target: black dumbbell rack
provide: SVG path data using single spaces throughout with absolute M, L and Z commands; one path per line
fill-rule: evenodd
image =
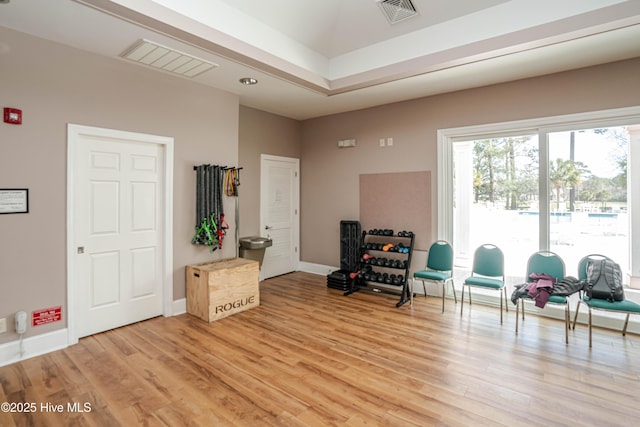
M 340 269 L 331 273 L 327 276 L 327 286 L 334 289 L 345 290 L 349 289 L 353 280 L 351 274 L 357 272 L 359 268 L 361 244 L 361 227 L 359 221 L 342 220 L 340 223 Z
M 409 276 L 414 239 L 414 232 L 404 231 L 396 233 L 389 229 L 374 229 L 362 232 L 361 246 L 361 255 L 358 275 L 344 295 L 349 295 L 355 292 L 362 290 L 399 295 L 400 299 L 396 305 L 398 308 L 410 299 Z

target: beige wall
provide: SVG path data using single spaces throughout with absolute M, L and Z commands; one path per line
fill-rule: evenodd
M 268 113 L 248 107 L 240 106 L 239 151 L 239 165 L 244 169 L 240 172 L 241 184 L 239 188 L 240 219 L 240 237 L 265 234 L 259 230 L 260 218 L 260 155 L 265 154 L 296 158 L 300 158 L 300 122 L 295 120 Z
M 30 214 L 0 216 L 0 317 L 8 317 L 10 332 L 14 313 L 18 310 L 30 311 L 61 305 L 66 314 L 66 124 L 71 123 L 175 137 L 174 200 L 174 298 L 184 298 L 184 265 L 235 254 L 233 243 L 211 256 L 206 249 L 190 245 L 194 223 L 195 164 L 209 163 L 241 166 L 240 209 L 240 234 L 247 235 L 259 234 L 259 161 L 261 153 L 301 158 L 301 261 L 338 266 L 340 219 L 359 219 L 359 175 L 385 172 L 432 171 L 432 198 L 437 194 L 436 153 L 436 129 L 639 105 L 640 99 L 640 59 L 437 96 L 299 122 L 239 105 L 237 96 L 160 73 L 150 73 L 137 65 L 93 55 L 0 28 L 0 96 L 3 106 L 23 109 L 24 125 L 0 124 L 0 188 L 25 187 L 30 189 Z M 29 330 L 31 336 L 67 326 L 65 321 Z M 337 149 L 338 139 L 356 138 L 357 148 Z M 233 199 L 227 199 L 225 208 L 233 234 Z M 378 138 L 394 137 L 394 147 L 379 148 Z M 432 237 L 437 227 L 435 199 L 432 208 Z M 0 343 L 16 339 L 15 333 L 0 334 Z
M 339 220 L 344 219 L 358 219 L 360 214 L 358 179 L 360 174 L 412 171 L 432 171 L 432 217 L 431 238 L 435 238 L 437 227 L 437 175 L 436 142 L 438 129 L 484 124 L 640 105 L 640 58 L 595 67 L 425 98 L 309 120 L 302 122 L 301 186 L 301 261 L 331 266 L 339 266 Z M 354 137 L 358 142 L 355 148 L 337 148 L 337 140 Z M 392 147 L 379 148 L 379 138 L 393 137 L 394 143 Z M 424 258 L 417 254 L 412 265 L 424 265 Z
M 212 255 L 204 248 L 190 245 L 195 219 L 195 180 L 194 165 L 203 163 L 237 165 L 239 105 L 237 96 L 161 73 L 151 73 L 139 66 L 90 54 L 5 29 L 0 28 L 0 106 L 23 109 L 23 125 L 0 124 L 0 188 L 29 188 L 30 214 L 0 215 L 0 318 L 8 317 L 9 333 L 0 334 L 0 343 L 16 339 L 13 329 L 13 314 L 19 310 L 31 311 L 60 305 L 66 315 L 66 125 L 70 123 L 175 137 L 174 161 L 174 299 L 185 297 L 185 265 L 235 255 L 235 248 L 231 239 L 222 251 Z M 34 335 L 66 327 L 66 316 L 61 322 L 29 329 L 27 336 Z M 233 211 L 232 204 L 227 203 L 227 211 Z M 228 221 L 234 226 L 232 214 Z

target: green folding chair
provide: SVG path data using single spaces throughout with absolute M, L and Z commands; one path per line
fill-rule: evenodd
M 500 323 L 503 324 L 503 295 L 504 297 L 504 307 L 508 313 L 507 295 L 504 278 L 504 255 L 500 248 L 492 244 L 483 244 L 475 250 L 471 276 L 467 277 L 462 285 L 461 308 L 460 312 L 462 317 L 464 302 L 465 286 L 469 287 L 469 305 L 472 305 L 471 294 L 471 287 L 498 290 L 500 299 Z
M 429 250 L 426 268 L 420 271 L 416 271 L 413 276 L 414 280 L 419 280 L 422 282 L 425 298 L 427 294 L 426 291 L 425 280 L 431 281 L 442 285 L 442 310 L 444 313 L 446 283 L 451 282 L 455 302 L 458 303 L 453 280 L 453 248 L 447 241 L 439 240 L 432 244 Z
M 527 263 L 526 283 L 530 282 L 529 276 L 534 273 L 543 274 L 553 277 L 558 281 L 564 279 L 565 275 L 565 264 L 561 257 L 555 253 L 550 251 L 538 251 L 530 256 Z M 550 295 L 547 304 L 563 305 L 565 317 L 565 341 L 568 345 L 568 333 L 570 321 L 570 316 L 568 300 L 567 296 L 554 295 Z M 524 301 L 534 301 L 527 293 L 520 296 L 516 304 L 516 335 L 518 332 L 518 327 L 519 309 L 522 308 L 522 317 L 523 323 L 525 318 Z
M 599 310 L 626 314 L 624 325 L 622 331 L 622 335 L 626 336 L 630 314 L 640 314 L 640 304 L 625 299 L 622 301 L 615 301 L 611 302 L 605 299 L 589 298 L 583 291 L 583 295 L 577 305 L 572 327 L 574 330 L 575 327 L 581 303 L 584 303 L 588 308 L 589 345 L 590 349 L 592 346 L 592 310 Z M 584 256 L 579 262 L 578 267 L 578 276 L 579 280 L 586 280 L 587 276 L 587 267 L 590 261 L 597 261 L 610 258 L 603 255 L 595 254 Z

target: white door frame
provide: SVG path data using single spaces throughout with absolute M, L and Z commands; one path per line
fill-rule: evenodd
M 261 179 L 260 196 L 261 200 L 260 205 L 260 229 L 259 233 L 263 235 L 266 226 L 263 202 L 265 195 L 263 194 L 264 190 L 265 172 L 263 166 L 264 161 L 280 161 L 292 163 L 295 163 L 296 174 L 298 178 L 295 182 L 293 206 L 295 210 L 295 221 L 293 221 L 293 236 L 294 244 L 296 249 L 293 254 L 293 263 L 295 271 L 299 269 L 300 259 L 300 173 L 299 159 L 289 157 L 261 154 Z M 261 270 L 259 279 L 263 281 L 263 274 Z
M 173 314 L 173 179 L 174 138 L 101 128 L 72 124 L 67 124 L 67 264 L 67 318 L 68 346 L 78 343 L 76 328 L 75 292 L 77 284 L 75 275 L 76 267 L 76 244 L 74 232 L 75 219 L 74 214 L 76 170 L 75 156 L 81 135 L 107 138 L 128 139 L 133 141 L 159 145 L 164 153 L 164 192 L 163 196 L 164 220 L 162 230 L 164 251 L 162 255 L 163 259 L 161 266 L 162 270 L 163 316 L 169 316 Z

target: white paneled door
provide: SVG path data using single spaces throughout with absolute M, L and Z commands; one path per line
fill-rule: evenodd
M 261 228 L 263 236 L 270 237 L 273 241 L 272 246 L 266 249 L 265 256 L 261 270 L 261 279 L 265 279 L 297 270 L 299 262 L 299 159 L 266 155 L 261 155 Z
M 68 300 L 73 304 L 75 335 L 79 338 L 163 314 L 163 268 L 164 246 L 163 226 L 164 174 L 164 149 L 162 145 L 147 142 L 144 135 L 104 131 L 95 134 L 79 132 L 75 135 L 75 149 L 73 191 L 74 244 L 72 248 L 74 260 L 74 296 Z

